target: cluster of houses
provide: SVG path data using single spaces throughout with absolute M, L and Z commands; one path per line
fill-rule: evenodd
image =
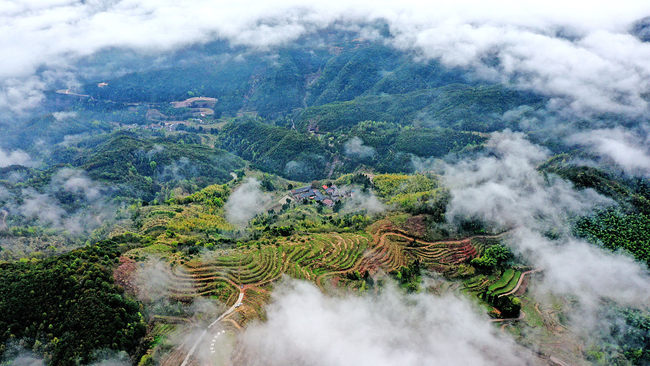
M 313 201 L 324 204 L 329 207 L 334 206 L 335 202 L 339 201 L 345 197 L 346 193 L 341 192 L 336 185 L 324 185 L 321 187 L 315 187 L 311 185 L 291 190 L 290 193 L 292 198 L 298 202 Z

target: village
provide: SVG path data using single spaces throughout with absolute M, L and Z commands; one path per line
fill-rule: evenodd
M 342 191 L 335 184 L 329 183 L 323 186 L 316 182 L 315 182 L 310 185 L 290 190 L 288 195 L 285 196 L 281 201 L 282 204 L 287 203 L 291 199 L 299 203 L 304 203 L 315 202 L 332 208 L 336 203 L 341 201 L 345 198 L 350 197 L 352 193 L 349 191 Z
M 215 113 L 214 108 L 219 99 L 215 98 L 200 96 L 198 97 L 191 97 L 181 101 L 174 101 L 169 103 L 172 109 L 173 113 L 164 114 L 160 110 L 162 105 L 167 103 L 124 103 L 128 110 L 135 113 L 141 108 L 145 108 L 144 120 L 147 124 L 137 123 L 131 123 L 127 124 L 118 122 L 111 123 L 117 127 L 132 129 L 162 130 L 175 131 L 191 125 L 200 125 L 204 123 L 204 119 L 209 119 L 214 117 Z M 55 90 L 57 94 L 65 95 L 70 97 L 94 99 L 91 95 L 78 93 L 68 89 Z M 96 87 L 104 88 L 110 85 L 106 82 L 99 82 Z M 118 104 L 122 103 L 104 99 L 103 102 Z
M 217 98 L 203 97 L 193 97 L 182 101 L 177 101 L 171 102 L 172 108 L 185 110 L 186 112 L 174 117 L 168 116 L 162 113 L 157 109 L 148 109 L 146 113 L 146 120 L 151 123 L 145 126 L 145 128 L 154 130 L 159 129 L 165 129 L 169 131 L 173 131 L 187 122 L 195 122 L 202 123 L 204 117 L 211 117 L 215 114 L 213 108 L 217 102 Z M 178 120 L 179 117 L 187 120 Z

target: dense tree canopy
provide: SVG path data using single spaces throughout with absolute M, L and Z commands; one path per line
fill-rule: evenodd
M 115 284 L 112 275 L 112 269 L 120 253 L 117 239 L 46 259 L 0 264 L 0 345 L 0 350 L 4 352 L 4 345 L 9 341 L 19 342 L 44 356 L 52 365 L 75 365 L 79 362 L 86 363 L 92 360 L 94 351 L 109 349 L 135 354 L 146 327 L 137 302 L 129 298 L 120 287 Z

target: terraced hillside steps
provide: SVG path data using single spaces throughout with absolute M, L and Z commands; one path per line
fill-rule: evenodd
M 375 227 L 370 233 L 313 233 L 306 236 L 292 236 L 272 245 L 266 245 L 258 249 L 244 249 L 233 251 L 228 255 L 190 261 L 169 271 L 170 281 L 177 284 L 173 290 L 176 297 L 192 298 L 198 296 L 208 296 L 215 297 L 232 308 L 232 312 L 222 319 L 235 331 L 245 326 L 249 320 L 265 318 L 264 309 L 270 298 L 272 284 L 284 275 L 315 282 L 319 287 L 324 288 L 330 285 L 339 286 L 357 281 L 359 275 L 372 274 L 379 270 L 390 272 L 405 266 L 417 259 L 428 269 L 439 271 L 449 270 L 478 256 L 486 240 L 499 236 L 480 236 L 456 240 L 428 242 L 387 225 Z M 516 287 L 520 274 L 512 272 L 500 280 L 498 286 L 492 286 L 501 293 L 506 293 Z M 466 288 L 476 291 L 487 286 L 488 280 L 486 276 L 477 276 L 466 283 Z M 240 294 L 245 294 L 240 305 L 236 306 Z M 181 355 L 174 353 L 176 360 Z M 190 357 L 187 364 L 192 362 Z

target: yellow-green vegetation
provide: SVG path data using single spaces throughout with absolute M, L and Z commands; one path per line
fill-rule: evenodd
M 172 249 L 170 246 L 162 244 L 152 244 L 142 248 L 136 249 L 139 253 L 146 255 L 164 255 L 172 251 Z
M 168 200 L 166 204 L 161 205 L 141 207 L 137 212 L 135 218 L 136 226 L 142 234 L 155 237 L 156 247 L 145 249 L 145 253 L 159 252 L 166 252 L 163 245 L 173 248 L 181 245 L 215 242 L 221 238 L 221 234 L 231 232 L 235 228 L 225 220 L 223 207 L 230 193 L 230 188 L 226 185 L 211 185 L 189 196 L 173 198 Z
M 355 174 L 345 174 L 335 181 L 337 185 L 361 185 L 365 189 L 372 188 L 385 202 L 411 214 L 429 214 L 437 221 L 443 221 L 445 208 L 449 197 L 448 192 L 443 186 L 439 184 L 438 179 L 434 174 L 415 174 L 411 175 L 403 174 L 382 174 L 374 175 L 362 173 Z
M 224 219 L 224 206 L 232 188 L 228 185 L 212 185 L 188 196 L 171 198 L 163 205 L 141 207 L 136 220 L 141 234 L 152 237 L 151 245 L 131 251 L 132 257 L 139 258 L 151 254 L 167 258 L 170 262 L 187 266 L 191 272 L 200 268 L 210 268 L 209 284 L 198 285 L 196 295 L 217 295 L 220 300 L 227 300 L 236 284 L 270 283 L 284 273 L 296 278 L 311 280 L 333 273 L 344 274 L 357 264 L 361 273 L 351 276 L 359 280 L 363 272 L 374 271 L 380 268 L 389 271 L 397 270 L 415 260 L 421 261 L 428 269 L 445 272 L 454 277 L 469 277 L 477 271 L 465 262 L 478 256 L 488 238 L 427 242 L 422 239 L 422 232 L 405 235 L 397 228 L 408 224 L 412 215 L 406 212 L 410 208 L 429 203 L 424 197 L 435 197 L 436 202 L 441 203 L 437 195 L 445 193 L 434 175 L 426 174 L 407 175 L 403 174 L 381 174 L 373 177 L 373 186 L 381 198 L 397 208 L 388 218 L 371 226 L 364 233 L 364 228 L 370 224 L 370 218 L 362 214 L 344 214 L 318 204 L 288 204 L 275 211 L 266 212 L 254 218 L 246 229 L 235 228 Z M 339 184 L 354 183 L 369 177 L 348 175 L 338 180 Z M 265 174 L 268 187 L 284 185 Z M 212 265 L 206 258 L 215 258 Z M 246 239 L 235 239 L 243 234 Z M 368 245 L 373 234 L 373 245 Z M 423 222 L 416 220 L 421 227 Z
M 241 292 L 245 293 L 243 305 L 233 318 L 234 324 L 242 326 L 252 319 L 265 318 L 264 310 L 275 282 L 285 276 L 312 282 L 322 288 L 343 287 L 365 292 L 377 286 L 374 279 L 378 273 L 389 273 L 406 291 L 419 291 L 422 270 L 443 273 L 447 278 L 467 280 L 465 285 L 473 295 L 480 295 L 490 283 L 487 273 L 476 276 L 478 269 L 469 262 L 500 240 L 498 235 L 488 235 L 465 238 L 450 238 L 446 236 L 440 240 L 427 239 L 427 226 L 437 225 L 435 214 L 412 214 L 421 210 L 421 206 L 443 205 L 446 194 L 434 174 L 384 174 L 373 176 L 358 174 L 341 177 L 336 184 L 361 184 L 377 194 L 380 199 L 391 207 L 385 218 L 377 220 L 363 214 L 349 213 L 315 203 L 305 204 L 295 202 L 273 205 L 273 210 L 263 211 L 252 219 L 246 228 L 235 228 L 225 220 L 225 205 L 238 179 L 226 185 L 209 186 L 190 195 L 173 197 L 163 204 L 140 207 L 135 220 L 141 235 L 151 238 L 147 245 L 132 250 L 126 255 L 139 262 L 152 255 L 165 260 L 169 264 L 164 271 L 172 286 L 167 292 L 170 297 L 180 302 L 187 302 L 202 297 L 233 306 Z M 276 197 L 272 200 L 277 202 L 289 183 L 265 174 L 260 187 Z M 246 176 L 255 176 L 256 171 L 248 171 Z
M 470 278 L 464 281 L 464 283 L 465 289 L 470 291 L 477 292 L 482 291 L 487 285 L 489 281 L 488 277 L 485 275 L 480 274 L 482 275 L 477 275 Z
M 440 187 L 437 180 L 434 175 L 414 174 L 416 175 L 397 174 L 381 174 L 373 176 L 373 183 L 378 195 L 384 197 L 388 197 L 392 198 L 397 195 L 430 191 Z
M 373 176 L 372 183 L 378 195 L 386 200 L 388 204 L 392 204 L 407 212 L 415 214 L 430 214 L 437 220 L 441 221 L 443 217 L 448 198 L 448 191 L 441 185 L 440 185 L 436 176 L 432 174 L 416 174 L 412 175 L 400 174 L 382 174 Z
M 262 214 L 252 220 L 249 225 L 250 230 L 257 231 L 267 234 L 271 234 L 276 233 L 278 229 L 286 229 L 290 233 L 295 231 L 300 232 L 308 232 L 317 233 L 337 231 L 338 232 L 354 232 L 362 229 L 370 223 L 371 219 L 367 216 L 357 213 L 337 213 L 331 208 L 316 203 L 306 204 L 294 203 L 287 208 L 271 213 Z
M 295 233 L 287 236 L 264 237 L 237 244 L 235 248 L 206 251 L 185 261 L 172 261 L 167 273 L 173 278 L 174 287 L 170 294 L 175 298 L 184 301 L 199 296 L 207 296 L 232 305 L 240 291 L 259 291 L 252 304 L 247 296 L 244 302 L 247 312 L 242 320 L 262 317 L 266 298 L 260 294 L 270 291 L 274 282 L 284 275 L 313 282 L 323 288 L 336 285 L 365 291 L 374 284 L 371 276 L 381 271 L 395 274 L 409 291 L 417 291 L 420 268 L 443 273 L 452 277 L 465 277 L 473 275 L 475 271 L 467 262 L 477 256 L 477 250 L 471 239 L 430 242 L 404 234 L 388 220 L 381 220 L 367 228 L 366 232 Z M 142 253 L 136 249 L 130 253 Z
M 199 191 L 185 197 L 173 198 L 169 201 L 179 204 L 194 203 L 199 203 L 220 208 L 222 207 L 230 194 L 230 190 L 227 185 L 210 185 Z
M 217 233 L 226 230 L 232 230 L 233 226 L 226 221 L 221 214 L 220 210 L 208 208 L 206 211 L 206 206 L 196 205 L 191 205 L 184 207 L 182 211 L 168 222 L 167 228 L 177 233 L 190 235 L 197 233 Z

